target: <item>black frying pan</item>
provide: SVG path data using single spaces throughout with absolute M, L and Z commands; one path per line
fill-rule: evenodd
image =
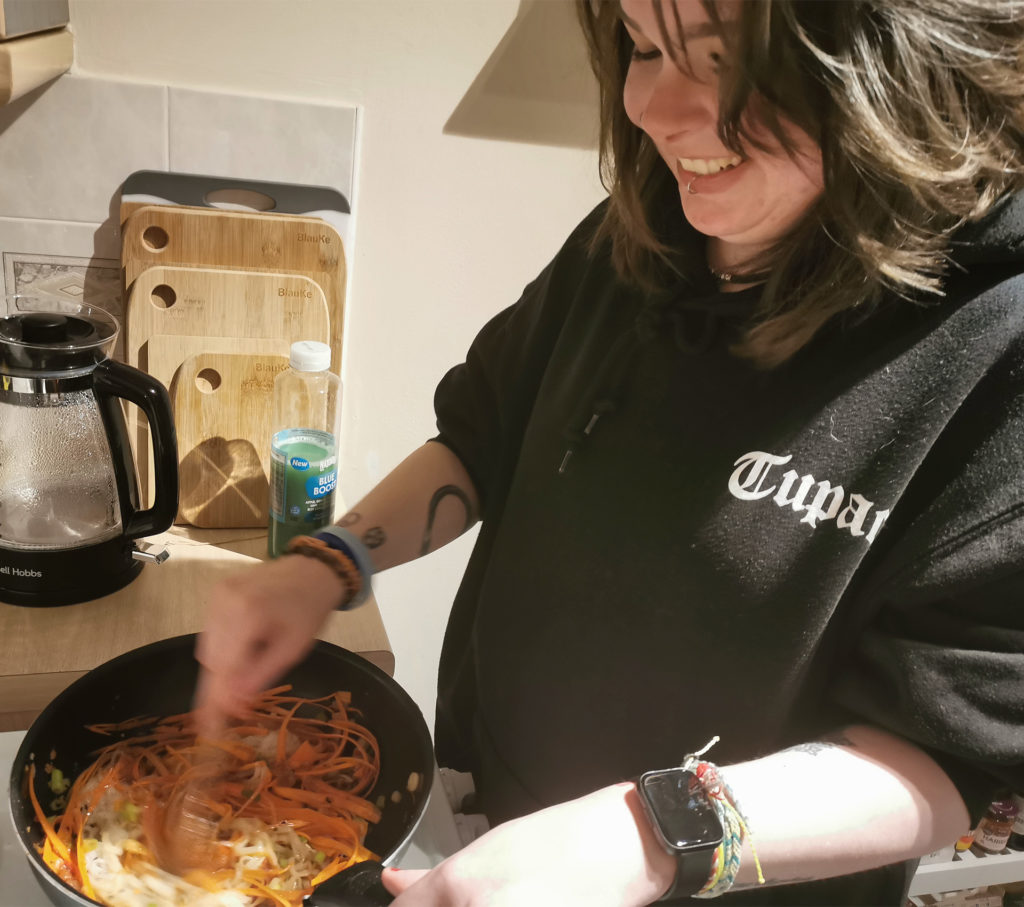
M 62 692 L 38 717 L 26 734 L 13 763 L 10 784 L 10 807 L 14 825 L 30 862 L 51 902 L 59 907 L 92 907 L 96 902 L 78 892 L 50 872 L 34 847 L 43 840 L 28 796 L 28 768 L 33 757 L 37 762 L 36 793 L 45 810 L 53 798 L 42 766 L 49 760 L 72 780 L 94 759 L 91 753 L 111 740 L 86 730 L 86 724 L 115 722 L 141 715 L 172 715 L 191 709 L 198 668 L 193 656 L 196 635 L 186 635 L 154 643 L 131 651 L 93 669 Z M 433 777 L 434 758 L 429 731 L 416 704 L 392 678 L 357 654 L 319 640 L 308 657 L 283 678 L 299 696 L 320 697 L 336 690 L 349 690 L 365 724 L 378 738 L 381 757 L 381 775 L 369 799 L 382 794 L 388 799 L 380 822 L 370 827 L 365 844 L 387 863 L 397 857 L 408 842 L 424 811 Z M 311 907 L 357 907 L 391 901 L 379 881 L 380 863 L 355 866 L 323 884 L 306 902 Z M 418 772 L 421 781 L 414 794 L 407 791 L 409 776 Z M 400 803 L 391 802 L 391 793 L 401 792 Z

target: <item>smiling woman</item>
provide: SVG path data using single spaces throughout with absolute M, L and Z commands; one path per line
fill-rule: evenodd
M 845 309 L 870 307 L 891 290 L 906 295 L 939 295 L 948 261 L 943 252 L 950 235 L 967 220 L 977 218 L 1021 178 L 1014 160 L 1022 140 L 1019 110 L 1021 83 L 1014 52 L 1016 23 L 1008 3 L 938 1 L 928 4 L 759 2 L 688 0 L 678 3 L 625 0 L 620 3 L 581 3 L 581 13 L 601 87 L 603 172 L 612 198 L 600 235 L 613 237 L 615 261 L 624 274 L 655 285 L 670 253 L 656 229 L 667 180 L 679 183 L 685 216 L 710 239 L 706 263 L 717 270 L 763 273 L 771 262 L 758 318 L 737 349 L 766 366 L 779 363 L 805 344 L 824 322 Z M 734 158 L 740 156 L 738 171 L 708 179 L 701 170 Z
M 727 19 L 713 19 L 700 3 L 672 6 L 675 33 L 666 21 L 664 8 L 642 0 L 622 0 L 622 17 L 634 47 L 623 90 L 624 107 L 627 117 L 645 133 L 679 183 L 683 212 L 690 225 L 708 237 L 708 266 L 720 272 L 752 271 L 769 260 L 773 248 L 789 233 L 821 195 L 823 183 L 820 149 L 812 138 L 789 121 L 781 120 L 782 133 L 778 138 L 760 122 L 748 122 L 756 142 L 747 142 L 742 154 L 728 147 L 719 133 L 719 100 L 723 76 L 729 69 L 739 8 L 735 5 L 726 8 Z
M 1024 9 L 1018 0 L 620 0 L 576 0 L 602 92 L 602 169 L 610 197 L 588 215 L 518 301 L 492 319 L 435 391 L 438 435 L 410 455 L 342 519 L 352 556 L 383 570 L 428 552 L 483 521 L 447 627 L 439 668 L 436 732 L 439 764 L 473 774 L 480 808 L 495 828 L 427 874 L 386 874 L 397 905 L 617 907 L 722 895 L 733 905 L 902 905 L 915 859 L 960 837 L 1002 787 L 1024 788 L 1024 573 L 1024 57 Z M 286 556 L 214 591 L 202 656 L 210 703 L 229 711 L 297 654 L 344 594 L 336 577 Z

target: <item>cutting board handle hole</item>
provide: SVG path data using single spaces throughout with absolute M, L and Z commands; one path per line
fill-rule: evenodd
M 250 211 L 255 211 L 259 212 L 273 210 L 276 206 L 276 199 L 259 191 L 236 188 L 224 188 L 212 190 L 204 196 L 204 201 L 210 206 L 227 210 Z
M 167 309 L 171 307 L 176 303 L 177 299 L 176 293 L 171 286 L 165 284 L 161 284 L 154 287 L 151 292 L 151 302 L 156 308 Z
M 150 226 L 144 230 L 142 237 L 143 243 L 149 251 L 161 251 L 168 245 L 169 239 L 167 232 L 162 228 L 158 226 Z
M 212 368 L 204 368 L 196 374 L 195 380 L 195 384 L 199 391 L 205 394 L 210 394 L 215 392 L 219 387 L 222 381 L 220 373 L 216 370 Z

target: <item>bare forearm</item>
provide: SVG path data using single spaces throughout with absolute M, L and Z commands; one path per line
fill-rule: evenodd
M 923 855 L 951 842 L 967 830 L 970 818 L 953 783 L 930 757 L 906 741 L 875 728 L 856 725 L 830 740 L 798 746 L 753 761 L 726 767 L 722 771 L 746 815 L 761 864 L 769 885 L 843 875 Z M 735 888 L 756 885 L 755 864 L 748 841 Z
M 461 462 L 449 448 L 437 442 L 427 442 L 403 461 L 337 522 L 359 537 L 370 550 L 376 570 L 381 570 L 407 562 L 442 546 L 468 530 L 478 520 L 478 496 L 471 480 Z
M 968 814 L 953 783 L 930 757 L 906 741 L 875 728 L 855 725 L 829 740 L 804 744 L 751 761 L 719 768 L 744 813 L 767 886 L 781 885 L 845 875 L 916 857 L 953 841 L 968 828 Z M 652 844 L 646 823 L 622 811 L 620 803 L 635 804 L 637 796 L 632 783 L 605 788 L 581 800 L 594 810 L 578 831 L 585 838 L 588 828 L 608 822 L 638 830 L 643 859 L 630 873 L 634 886 L 654 886 L 654 897 L 668 889 L 675 872 L 675 862 Z M 757 866 L 748 836 L 734 890 L 758 887 Z M 641 852 L 635 850 L 628 859 L 635 859 Z
M 959 835 L 968 820 L 962 802 L 947 777 L 929 757 L 906 742 L 873 728 L 854 727 L 833 742 L 807 745 L 721 769 L 747 813 L 768 885 L 848 874 L 922 854 Z M 651 903 L 669 889 L 676 872 L 676 861 L 663 850 L 642 810 L 634 782 L 623 782 L 511 821 L 504 822 L 428 872 L 404 871 L 386 877 L 392 893 L 410 890 L 409 903 L 522 905 L 536 902 L 611 907 L 637 907 Z M 754 859 L 747 850 L 735 888 L 749 887 L 755 878 Z

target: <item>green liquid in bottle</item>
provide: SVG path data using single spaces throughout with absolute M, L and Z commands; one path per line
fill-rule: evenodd
M 307 429 L 290 429 L 274 434 L 271 445 L 270 510 L 268 525 L 268 552 L 271 557 L 279 556 L 294 536 L 311 534 L 331 522 L 337 473 L 335 440 L 330 433 Z

